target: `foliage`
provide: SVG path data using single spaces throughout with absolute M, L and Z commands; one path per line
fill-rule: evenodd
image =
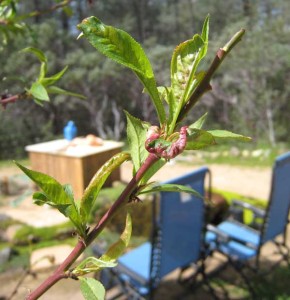
M 206 116 L 202 116 L 195 122 L 188 121 L 187 117 L 190 110 L 195 106 L 202 96 L 211 89 L 210 81 L 223 61 L 230 52 L 243 37 L 245 30 L 238 31 L 224 47 L 219 48 L 212 61 L 206 69 L 205 58 L 208 51 L 209 27 L 209 16 L 205 19 L 201 32 L 177 46 L 172 55 L 170 71 L 170 83 L 162 86 L 158 86 L 150 61 L 141 45 L 128 33 L 113 26 L 108 26 L 95 17 L 91 17 L 83 20 L 78 27 L 84 36 L 99 52 L 121 65 L 126 67 L 134 73 L 143 86 L 144 92 L 148 94 L 154 108 L 158 125 L 150 120 L 144 121 L 126 112 L 128 122 L 127 133 L 129 148 L 129 153 L 121 153 L 115 156 L 103 165 L 92 180 L 80 200 L 74 198 L 73 191 L 70 185 L 62 185 L 52 177 L 17 164 L 24 173 L 40 187 L 41 191 L 34 193 L 33 198 L 37 205 L 47 204 L 57 209 L 74 224 L 79 240 L 72 252 L 53 274 L 34 291 L 30 293 L 27 299 L 35 299 L 39 297 L 58 281 L 64 278 L 80 279 L 83 295 L 88 299 L 103 299 L 105 294 L 103 287 L 98 281 L 82 277 L 89 273 L 98 271 L 104 268 L 114 266 L 118 257 L 122 254 L 129 243 L 132 230 L 131 216 L 127 214 L 125 228 L 118 241 L 109 247 L 105 253 L 99 258 L 91 257 L 87 258 L 77 266 L 70 268 L 77 258 L 103 230 L 114 216 L 129 203 L 140 201 L 139 195 L 144 193 L 164 191 L 170 191 L 192 193 L 198 196 L 196 192 L 190 188 L 178 185 L 157 185 L 149 181 L 152 175 L 169 160 L 174 158 L 185 151 L 205 148 L 224 140 L 249 141 L 250 138 L 224 130 L 205 130 L 203 126 L 205 122 Z M 89 217 L 93 206 L 98 199 L 99 192 L 107 178 L 112 172 L 128 159 L 132 159 L 134 167 L 132 179 L 109 209 L 91 229 L 88 225 Z M 34 47 L 30 47 L 23 51 L 31 52 L 39 58 L 41 65 L 37 78 L 25 92 L 12 96 L 2 96 L 1 102 L 4 107 L 9 103 L 21 99 L 32 98 L 39 104 L 49 100 L 48 93 L 55 93 L 76 96 L 54 86 L 55 82 L 59 80 L 66 71 L 66 67 L 51 76 L 47 77 L 47 57 L 41 51 Z M 140 35 L 143 36 L 144 32 L 140 26 Z
M 121 1 L 112 0 L 89 6 L 85 2 L 71 1 L 69 8 L 74 14 L 72 18 L 61 10 L 57 10 L 53 17 L 49 14 L 41 14 L 22 20 L 27 22 L 27 29 L 21 34 L 12 34 L 8 44 L 3 49 L 0 56 L 1 69 L 0 73 L 1 93 L 17 94 L 23 84 L 20 80 L 15 81 L 15 76 L 30 78 L 30 84 L 34 81 L 39 72 L 33 58 L 28 55 L 19 56 L 18 51 L 29 45 L 40 49 L 44 49 L 49 61 L 49 74 L 54 74 L 70 64 L 69 72 L 65 73 L 60 85 L 67 90 L 73 90 L 88 97 L 86 102 L 73 97 L 64 95 L 51 95 L 52 102 L 45 103 L 42 110 L 38 109 L 28 101 L 21 102 L 21 113 L 16 114 L 7 107 L 10 113 L 5 115 L 0 110 L 1 127 L 9 131 L 7 135 L 1 132 L 1 158 L 15 157 L 12 152 L 17 151 L 17 156 L 24 156 L 25 138 L 30 144 L 59 137 L 65 124 L 70 119 L 75 119 L 81 136 L 89 132 L 107 139 L 124 139 L 126 131 L 126 118 L 122 112 L 123 108 L 138 118 L 155 124 L 157 122 L 153 104 L 149 103 L 148 94 L 139 94 L 141 87 L 137 79 L 116 65 L 98 55 L 83 41 L 75 42 L 76 31 L 74 26 L 88 14 L 102 16 L 103 22 L 125 28 L 149 50 L 148 54 L 157 80 L 166 86 L 170 85 L 169 61 L 166 59 L 180 40 L 185 40 L 197 29 L 202 27 L 203 19 L 206 14 L 211 13 L 211 38 L 209 54 L 223 43 L 231 33 L 242 27 L 249 29 L 244 39 L 244 47 L 237 47 L 236 57 L 223 64 L 223 70 L 211 81 L 214 89 L 203 97 L 194 110 L 187 116 L 189 123 L 194 121 L 207 110 L 208 114 L 206 128 L 226 128 L 234 132 L 242 132 L 253 137 L 255 142 L 276 143 L 288 141 L 289 124 L 287 112 L 289 108 L 289 88 L 287 82 L 289 75 L 289 8 L 284 1 L 255 1 L 248 8 L 235 1 L 228 2 L 226 11 L 218 2 L 211 0 L 199 1 L 194 4 L 187 0 L 175 1 L 140 1 L 141 12 L 129 0 Z M 19 0 L 16 13 L 27 15 L 32 11 L 47 10 L 55 4 L 53 0 L 47 1 L 27 2 L 23 6 Z M 36 119 L 37 127 L 30 125 L 29 115 Z M 10 137 L 19 131 L 19 142 Z M 18 144 L 15 150 L 14 143 Z
M 74 228 L 71 223 L 64 223 L 64 224 L 52 226 L 48 227 L 36 228 L 32 226 L 26 225 L 21 226 L 16 232 L 13 238 L 14 244 L 17 245 L 24 245 L 30 242 L 32 243 L 38 241 L 36 242 L 49 241 L 55 239 L 57 239 L 67 231 L 68 235 L 73 232 Z
M 138 196 L 145 193 L 164 191 L 186 192 L 199 196 L 197 192 L 188 187 L 177 185 L 157 185 L 147 182 L 154 173 L 169 160 L 180 154 L 185 150 L 194 150 L 216 144 L 219 139 L 235 139 L 247 142 L 250 138 L 235 134 L 224 130 L 208 131 L 202 129 L 206 116 L 202 116 L 198 121 L 188 126 L 182 126 L 179 131 L 176 131 L 190 108 L 196 104 L 202 94 L 209 90 L 209 81 L 224 58 L 239 41 L 243 35 L 244 31 L 238 32 L 225 47 L 221 48 L 207 71 L 198 71 L 198 65 L 207 53 L 209 25 L 209 17 L 205 19 L 201 35 L 196 35 L 191 39 L 179 45 L 174 51 L 171 62 L 171 87 L 157 87 L 152 67 L 142 47 L 127 33 L 111 26 L 107 26 L 93 16 L 83 21 L 79 26 L 82 33 L 96 49 L 113 60 L 131 69 L 143 84 L 146 91 L 154 104 L 159 121 L 159 127 L 140 120 L 127 113 L 128 124 L 127 132 L 130 149 L 130 154 L 126 153 L 117 154 L 101 167 L 89 184 L 80 201 L 75 200 L 71 186 L 67 185 L 63 186 L 53 178 L 45 174 L 28 169 L 22 165 L 18 164 L 22 171 L 40 187 L 41 192 L 34 193 L 33 197 L 37 205 L 47 204 L 56 208 L 74 224 L 81 240 L 80 247 L 85 248 L 101 232 L 105 224 L 128 202 L 139 201 Z M 84 260 L 80 265 L 69 271 L 64 270 L 67 277 L 81 278 L 81 289 L 84 296 L 102 299 L 105 293 L 101 283 L 95 280 L 83 279 L 83 275 L 101 270 L 102 268 L 115 266 L 115 262 L 129 244 L 132 228 L 130 215 L 127 215 L 125 228 L 119 240 L 108 249 L 99 259 L 90 257 Z M 99 222 L 96 227 L 90 230 L 87 225 L 91 211 L 102 187 L 108 176 L 125 161 L 132 158 L 134 166 L 132 181 L 125 188 L 117 200 Z M 28 49 L 36 54 L 42 63 L 36 89 L 29 92 L 36 94 L 38 100 L 46 100 L 46 96 L 41 87 L 54 83 L 54 78 L 46 78 L 46 60 L 40 51 L 32 48 Z M 162 102 L 163 98 L 168 106 L 167 110 Z M 36 296 L 44 292 L 36 290 Z M 58 77 L 63 71 L 53 77 Z M 29 296 L 34 298 L 33 293 Z

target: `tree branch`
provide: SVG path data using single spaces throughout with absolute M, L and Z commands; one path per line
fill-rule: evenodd
M 47 8 L 49 9 L 41 10 L 34 11 L 30 13 L 29 14 L 29 15 L 25 17 L 24 15 L 24 18 L 28 17 L 32 17 L 39 16 L 44 14 L 51 13 L 57 10 L 58 9 L 62 8 L 68 5 L 72 0 L 66 0 Z
M 38 299 L 42 295 L 61 279 L 70 277 L 64 272 L 69 269 L 74 262 L 102 231 L 112 218 L 123 206 L 127 204 L 130 197 L 133 192 L 142 178 L 151 166 L 155 164 L 159 159 L 156 155 L 150 153 L 149 155 L 143 164 L 137 172 L 133 177 L 114 204 L 110 208 L 100 220 L 97 225 L 93 228 L 84 241 L 80 240 L 70 254 L 51 276 L 46 279 L 40 286 L 27 296 L 26 300 L 33 300 Z

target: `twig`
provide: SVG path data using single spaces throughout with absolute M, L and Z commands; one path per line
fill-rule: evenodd
M 62 264 L 58 267 L 54 273 L 43 282 L 40 286 L 27 296 L 26 300 L 33 300 L 37 299 L 47 291 L 51 287 L 59 281 L 60 279 L 69 277 L 65 273 L 75 261 L 92 242 L 102 231 L 112 218 L 128 201 L 130 196 L 138 184 L 150 167 L 156 163 L 160 159 L 152 153 L 148 157 L 140 168 L 135 175 L 128 184 L 117 200 L 110 208 L 88 235 L 85 241 L 80 240 L 72 251 Z
M 56 10 L 64 7 L 68 5 L 72 0 L 66 0 L 47 8 L 49 9 L 41 10 L 37 10 L 32 12 L 27 15 L 24 15 L 23 18 L 24 19 L 28 17 L 33 17 L 38 16 L 49 13 L 56 11 Z
M 27 93 L 25 92 L 22 93 L 10 96 L 6 96 L 6 95 L 1 96 L 0 102 L 0 106 L 1 104 L 3 108 L 7 108 L 5 107 L 10 103 L 14 103 L 19 100 L 27 99 Z

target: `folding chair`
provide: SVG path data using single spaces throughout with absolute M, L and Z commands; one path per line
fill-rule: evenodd
M 160 192 L 159 205 L 157 208 L 156 197 L 153 203 L 153 232 L 151 242 L 147 242 L 120 257 L 118 261 L 118 266 L 112 270 L 117 277 L 122 289 L 122 296 L 126 295 L 130 299 L 152 299 L 154 291 L 158 286 L 161 280 L 169 273 L 177 269 L 181 272 L 192 263 L 196 263 L 203 258 L 204 208 L 204 200 L 191 194 L 174 192 Z M 178 178 L 171 180 L 165 183 L 185 185 L 189 186 L 204 196 L 205 192 L 205 177 L 209 172 L 208 168 L 204 167 L 200 169 Z
M 272 177 L 271 190 L 268 205 L 265 211 L 252 206 L 247 203 L 236 202 L 235 205 L 239 204 L 248 209 L 252 209 L 255 216 L 263 219 L 260 230 L 256 230 L 237 221 L 229 219 L 224 221 L 217 226 L 208 225 L 205 239 L 211 250 L 216 250 L 227 256 L 228 260 L 240 273 L 254 296 L 255 293 L 243 271 L 243 267 L 248 266 L 253 271 L 258 272 L 260 268 L 259 264 L 260 260 L 261 248 L 268 242 L 273 242 L 281 257 L 278 263 L 284 260 L 289 264 L 289 249 L 287 246 L 287 241 L 286 234 L 289 221 L 290 195 L 290 152 L 276 158 L 273 170 Z M 255 261 L 254 266 L 247 263 L 254 257 Z M 276 239 L 282 236 L 282 242 Z

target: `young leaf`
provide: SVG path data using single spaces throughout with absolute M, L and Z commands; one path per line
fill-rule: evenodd
M 42 202 L 46 201 L 45 202 L 50 205 L 55 207 L 63 214 L 71 220 L 78 230 L 81 236 L 85 236 L 85 226 L 82 222 L 77 208 L 67 189 L 63 187 L 60 183 L 50 176 L 39 172 L 28 169 L 20 164 L 16 162 L 16 165 L 33 181 L 42 189 L 43 193 L 38 193 L 34 194 L 34 198 Z
M 200 72 L 196 74 L 197 68 L 202 59 L 204 58 L 207 52 L 208 44 L 209 22 L 209 16 L 207 16 L 204 22 L 201 36 L 197 34 L 193 36 L 193 38 L 180 44 L 174 51 L 171 62 L 171 83 L 172 91 L 171 100 L 169 103 L 169 120 L 171 124 L 169 131 L 170 134 L 174 131 L 181 109 L 188 101 L 197 87 L 203 79 L 205 75 L 205 72 Z
M 100 282 L 93 278 L 90 278 L 80 277 L 80 288 L 83 295 L 86 300 L 101 300 L 105 299 L 105 290 L 104 286 Z
M 119 29 L 103 24 L 100 20 L 95 17 L 91 17 L 81 21 L 83 22 L 77 26 L 82 31 L 84 35 L 95 48 L 103 54 L 120 64 L 121 64 L 131 69 L 135 73 L 146 89 L 151 97 L 155 106 L 159 118 L 160 124 L 164 124 L 166 120 L 165 110 L 160 99 L 151 65 L 142 47 L 127 33 Z
M 106 261 L 115 262 L 119 256 L 123 254 L 124 250 L 128 247 L 131 236 L 132 230 L 132 222 L 131 217 L 129 213 L 127 213 L 125 229 L 124 230 L 118 241 L 111 246 L 107 251 L 100 259 L 103 261 Z
M 89 216 L 90 212 L 99 193 L 99 192 L 109 175 L 125 161 L 130 159 L 130 154 L 128 153 L 122 152 L 115 155 L 102 166 L 97 172 L 92 179 L 88 186 L 85 190 L 83 196 L 81 200 L 80 208 L 80 212 L 83 220 L 86 222 Z
M 70 184 L 67 184 L 63 185 L 63 188 L 68 197 L 70 198 L 73 203 L 74 199 L 74 196 L 72 186 Z
M 188 135 L 187 139 L 186 150 L 198 150 L 206 147 L 211 145 L 215 145 L 217 143 L 216 142 L 212 134 L 204 130 L 202 130 L 195 128 L 188 128 Z
M 206 113 L 201 117 L 196 121 L 196 122 L 189 126 L 189 129 L 194 128 L 192 129 L 196 128 L 194 129 L 200 129 L 202 128 L 204 123 L 205 123 L 208 113 Z
M 47 92 L 44 86 L 39 82 L 34 82 L 31 87 L 28 91 L 35 99 L 45 101 L 49 101 L 49 97 Z
M 227 139 L 234 139 L 242 141 L 251 141 L 251 138 L 225 130 L 209 130 L 208 133 L 210 133 L 214 138 Z
M 64 69 L 54 75 L 50 77 L 45 77 L 40 79 L 39 81 L 44 87 L 45 85 L 45 87 L 53 84 L 57 81 L 63 76 L 66 71 L 68 67 L 67 65 Z
M 175 122 L 182 108 L 190 97 L 195 88 L 202 78 L 203 77 L 202 72 L 197 78 L 196 73 L 197 68 L 204 55 L 204 50 L 205 44 L 203 40 L 200 36 L 196 34 L 193 38 L 178 45 L 173 54 L 171 62 L 171 78 L 172 98 L 170 102 L 170 110 L 171 114 L 170 118 L 173 122 L 171 130 L 173 130 L 173 126 L 175 126 Z
M 33 195 L 34 204 L 41 206 L 45 204 L 49 204 L 49 200 L 44 193 L 40 192 L 35 192 Z M 53 204 L 54 203 L 50 204 L 53 205 Z
M 118 264 L 117 263 L 109 261 L 104 261 L 100 259 L 98 259 L 94 257 L 88 257 L 79 264 L 72 272 L 77 277 L 85 275 L 93 272 L 97 272 L 104 268 L 111 268 L 116 266 Z
M 68 91 L 65 90 L 55 86 L 50 86 L 48 87 L 47 88 L 47 92 L 51 94 L 55 94 L 66 95 L 76 97 L 83 99 L 85 99 L 87 98 L 83 95 L 76 93 Z
M 202 55 L 202 51 L 204 47 L 204 41 L 200 36 L 196 34 L 193 38 L 184 42 L 177 46 L 173 54 L 171 64 L 171 79 L 175 97 L 177 102 L 181 102 L 184 103 L 187 96 L 198 65 L 200 61 L 203 57 Z
M 156 186 L 152 187 L 149 187 L 141 191 L 139 194 L 151 193 L 160 192 L 183 192 L 192 194 L 196 197 L 201 198 L 203 198 L 198 192 L 191 188 L 190 187 L 176 184 L 163 184 L 161 185 Z
M 47 59 L 44 53 L 39 49 L 32 47 L 28 47 L 21 50 L 21 52 L 27 53 L 31 53 L 35 55 L 40 61 L 41 62 L 47 63 Z
M 148 127 L 141 120 L 134 117 L 127 112 L 124 113 L 126 113 L 127 121 L 127 137 L 133 164 L 134 168 L 134 172 L 136 172 L 140 167 L 143 162 L 148 155 L 148 153 L 145 148 L 146 135 Z
M 45 76 L 47 72 L 47 58 L 43 52 L 40 49 L 32 47 L 28 47 L 21 50 L 21 52 L 27 53 L 31 53 L 35 55 L 40 61 L 41 63 L 39 79 L 40 80 L 45 77 Z
M 208 46 L 209 30 L 209 15 L 208 15 L 205 20 L 203 26 L 202 30 L 201 37 L 203 40 L 205 44 L 204 51 L 203 55 L 205 56 L 207 52 Z

